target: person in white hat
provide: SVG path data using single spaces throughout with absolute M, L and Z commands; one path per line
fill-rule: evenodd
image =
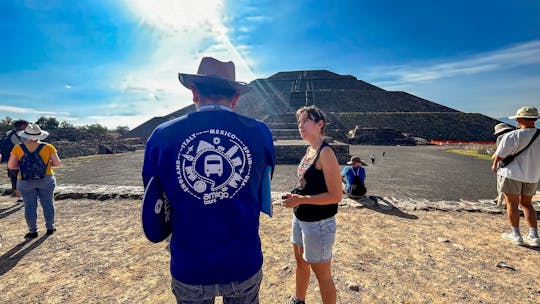
M 37 124 L 29 123 L 25 129 L 16 133 L 24 142 L 15 146 L 12 151 L 8 163 L 8 168 L 13 170 L 18 169 L 19 173 L 17 183 L 17 188 L 20 192 L 24 201 L 25 211 L 25 217 L 29 231 L 24 238 L 38 238 L 37 217 L 37 202 L 39 198 L 43 210 L 47 235 L 52 235 L 56 230 L 54 220 L 55 213 L 54 206 L 54 191 L 56 184 L 53 168 L 62 165 L 56 149 L 52 144 L 40 141 L 47 137 L 49 133 L 43 130 Z
M 206 56 L 201 62 L 197 74 L 178 74 L 180 83 L 191 91 L 197 111 L 158 126 L 147 141 L 142 172 L 145 189 L 142 212 L 142 224 L 146 237 L 153 242 L 160 242 L 170 235 L 170 245 L 172 288 L 178 303 L 213 303 L 215 297 L 222 296 L 224 303 L 257 303 L 262 276 L 263 257 L 259 233 L 259 217 L 263 201 L 262 192 L 263 178 L 266 168 L 271 165 L 271 172 L 276 164 L 272 135 L 269 128 L 264 123 L 238 114 L 232 111 L 237 107 L 240 95 L 249 92 L 249 84 L 235 81 L 235 67 L 233 62 L 223 62 Z
M 516 128 L 505 123 L 500 123 L 494 126 L 494 131 L 493 135 L 497 136 L 496 143 L 496 147 L 498 146 L 503 137 L 503 135 L 514 130 Z M 498 183 L 497 184 L 497 192 L 498 192 L 497 196 L 494 200 L 494 201 L 498 208 L 505 208 L 506 205 L 504 196 L 502 193 Z M 496 159 L 496 154 L 492 154 L 492 159 Z
M 508 233 L 503 233 L 502 237 L 517 245 L 527 245 L 540 248 L 540 240 L 537 227 L 537 214 L 531 202 L 540 179 L 540 147 L 539 130 L 535 128 L 535 122 L 539 118 L 538 111 L 535 107 L 526 106 L 519 109 L 515 115 L 508 118 L 515 119 L 520 129 L 505 134 L 497 148 L 491 169 L 496 172 L 500 189 L 504 194 L 507 206 L 507 214 L 512 231 Z M 522 237 L 519 228 L 520 217 L 518 207 L 522 207 L 529 229 L 529 233 Z

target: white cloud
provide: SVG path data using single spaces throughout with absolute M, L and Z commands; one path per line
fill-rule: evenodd
M 18 107 L 12 106 L 8 106 L 0 105 L 0 111 L 7 112 L 5 113 L 22 114 L 30 114 L 51 115 L 66 115 L 69 113 L 63 112 L 51 111 L 47 111 L 30 108 Z
M 540 63 L 540 40 L 535 40 L 494 51 L 476 54 L 469 57 L 456 60 L 451 60 L 440 62 L 423 62 L 410 65 L 405 65 L 375 68 L 371 73 L 373 79 L 384 78 L 376 84 L 386 87 L 396 89 L 408 84 L 435 80 L 445 78 L 482 73 L 487 72 Z
M 265 16 L 257 15 L 259 16 L 247 16 L 246 19 L 247 21 L 254 22 L 266 22 L 270 20 L 269 17 Z

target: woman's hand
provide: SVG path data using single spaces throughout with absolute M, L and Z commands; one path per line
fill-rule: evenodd
M 295 194 L 287 193 L 282 196 L 283 202 L 282 200 L 282 205 L 283 205 L 288 208 L 293 208 L 301 204 L 302 202 L 305 198 L 306 197 L 301 195 Z

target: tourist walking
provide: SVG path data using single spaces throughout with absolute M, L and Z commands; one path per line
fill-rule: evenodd
M 375 163 L 376 158 L 375 154 L 371 153 L 373 154 L 370 154 L 370 157 L 372 165 L 376 164 Z
M 41 141 L 50 134 L 42 129 L 37 124 L 29 123 L 25 129 L 17 133 L 24 143 L 19 144 L 14 147 L 8 162 L 8 168 L 12 170 L 19 170 L 17 183 L 17 187 L 24 201 L 25 215 L 26 222 L 29 230 L 24 238 L 34 238 L 38 237 L 37 217 L 37 203 L 39 198 L 42 207 L 45 220 L 46 234 L 51 235 L 56 231 L 55 224 L 54 193 L 56 182 L 54 175 L 53 167 L 59 167 L 61 162 L 56 149 L 52 144 Z
M 323 303 L 336 303 L 336 289 L 332 278 L 331 269 L 332 252 L 336 229 L 335 215 L 338 209 L 338 204 L 342 198 L 342 192 L 340 170 L 336 156 L 333 150 L 324 139 L 324 132 L 327 119 L 323 112 L 314 106 L 299 108 L 296 114 L 300 136 L 310 144 L 297 169 L 298 185 L 293 191 L 284 195 L 282 204 L 289 208 L 294 208 L 292 223 L 292 232 L 291 239 L 296 262 L 296 268 L 295 295 L 286 303 L 291 304 L 304 303 L 312 269 L 318 281 Z
M 179 73 L 180 83 L 191 91 L 197 111 L 159 125 L 147 141 L 142 172 L 145 189 L 142 216 L 143 229 L 148 239 L 153 242 L 160 242 L 170 235 L 170 269 L 172 277 L 172 290 L 178 303 L 214 303 L 215 297 L 222 296 L 224 303 L 259 303 L 259 290 L 262 278 L 263 257 L 259 232 L 259 218 L 262 203 L 261 190 L 265 169 L 270 165 L 272 172 L 275 165 L 275 157 L 271 132 L 264 123 L 235 113 L 240 95 L 246 93 L 250 88 L 247 84 L 235 81 L 235 67 L 233 62 L 222 62 L 210 57 L 204 57 L 200 63 L 197 74 Z
M 518 109 L 516 115 L 509 117 L 511 119 L 516 119 L 519 129 L 509 132 L 503 136 L 497 148 L 492 166 L 492 170 L 497 173 L 498 182 L 501 190 L 504 194 L 507 206 L 507 214 L 511 228 L 511 233 L 503 233 L 502 237 L 517 245 L 527 244 L 534 247 L 540 247 L 540 241 L 537 228 L 537 213 L 531 203 L 533 197 L 536 192 L 538 182 L 540 178 L 540 141 L 538 137 L 540 130 L 535 128 L 535 122 L 539 117 L 537 108 L 528 106 Z M 519 228 L 520 213 L 518 209 L 520 205 L 529 227 L 529 233 L 522 237 Z

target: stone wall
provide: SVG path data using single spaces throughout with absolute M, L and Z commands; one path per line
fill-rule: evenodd
M 276 158 L 276 162 L 279 164 L 298 164 L 304 155 L 308 146 L 307 143 L 301 140 L 278 140 L 274 143 Z M 329 139 L 328 141 L 330 145 L 334 150 L 340 164 L 346 164 L 346 162 L 350 160 L 349 145 L 345 143 Z

